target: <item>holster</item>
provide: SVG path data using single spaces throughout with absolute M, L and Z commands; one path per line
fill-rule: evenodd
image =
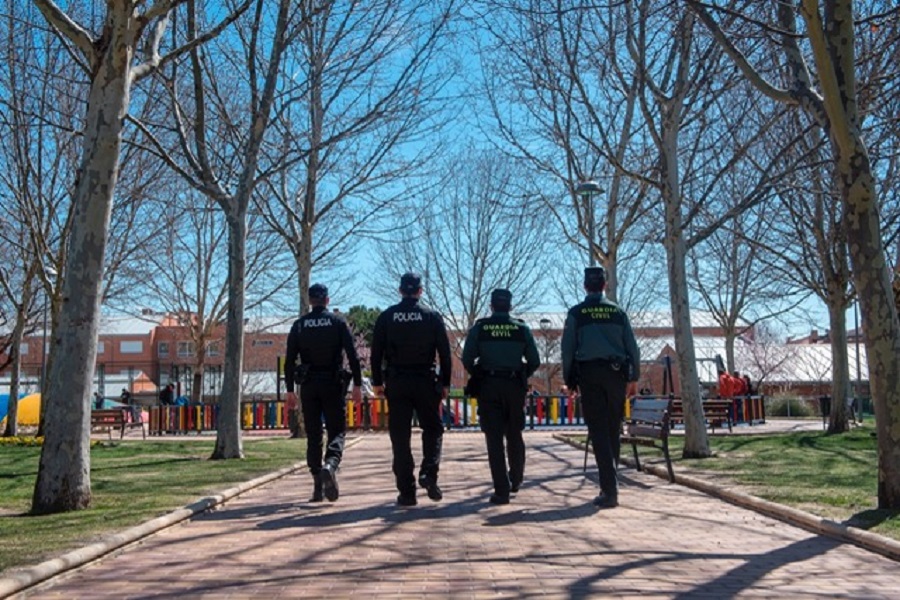
M 302 384 L 306 382 L 309 374 L 309 365 L 304 364 L 300 364 L 295 367 L 294 374 L 294 381 L 296 385 Z
M 470 376 L 464 388 L 464 394 L 468 397 L 478 397 L 481 389 L 482 378 L 480 372 L 477 371 Z
M 439 376 L 435 373 L 433 373 L 434 383 L 434 387 L 435 393 L 438 398 L 441 398 L 443 391 L 443 387 Z
M 569 375 L 565 382 L 566 386 L 570 388 L 570 389 L 574 389 L 578 387 L 580 378 L 579 374 L 578 363 L 574 361 L 571 367 Z
M 341 386 L 342 390 L 346 391 L 347 390 L 352 379 L 352 371 L 343 368 L 338 371 L 338 379 Z
M 299 409 L 292 409 L 288 411 L 288 427 L 292 438 L 297 438 L 302 437 L 303 433 L 301 425 L 301 420 L 299 416 Z

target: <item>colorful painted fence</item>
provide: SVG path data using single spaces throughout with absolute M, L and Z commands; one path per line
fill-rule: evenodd
M 206 405 L 193 406 L 157 406 L 149 408 L 149 433 L 154 434 L 214 431 L 217 425 L 218 405 Z M 553 427 L 584 427 L 584 421 L 580 398 L 561 396 L 528 396 L 524 406 L 527 429 Z M 241 407 L 241 425 L 244 430 L 286 430 L 288 426 L 288 416 L 284 401 L 264 400 L 243 403 Z M 347 399 L 347 427 L 351 430 L 387 430 L 389 417 L 388 402 L 382 398 L 363 397 L 360 403 Z M 479 428 L 477 398 L 451 396 L 442 405 L 442 419 L 447 430 Z M 733 398 L 733 422 L 751 424 L 765 422 L 765 406 L 763 396 Z M 625 410 L 626 418 L 630 411 L 630 401 Z

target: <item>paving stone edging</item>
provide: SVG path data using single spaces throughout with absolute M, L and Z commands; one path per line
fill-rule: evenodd
M 184 507 L 116 534 L 111 534 L 99 542 L 83 547 L 47 561 L 9 573 L 0 578 L 0 599 L 4 598 L 46 581 L 67 571 L 78 568 L 105 555 L 159 531 L 191 518 L 196 515 L 211 509 L 239 495 L 305 468 L 305 462 L 299 462 L 290 466 L 243 483 L 211 496 L 204 497 Z M 346 441 L 345 447 L 350 447 L 363 438 L 360 437 Z
M 725 488 L 693 476 L 681 474 L 675 471 L 675 483 L 704 493 L 815 533 L 858 546 L 896 561 L 900 561 L 900 542 L 893 539 L 858 528 L 842 524 L 798 509 L 773 502 L 742 492 Z M 642 464 L 642 470 L 668 481 L 668 470 L 663 466 L 648 464 Z M 583 450 L 585 445 L 566 436 L 556 434 L 557 439 Z M 633 468 L 635 463 L 629 458 L 623 457 L 619 460 Z

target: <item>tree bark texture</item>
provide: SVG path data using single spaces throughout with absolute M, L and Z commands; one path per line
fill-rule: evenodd
M 108 36 L 103 52 L 97 55 L 98 63 L 91 82 L 84 133 L 83 154 L 74 190 L 72 224 L 57 321 L 51 340 L 51 360 L 43 404 L 45 408 L 44 439 L 31 512 L 38 514 L 53 513 L 86 508 L 91 502 L 90 468 L 90 398 L 96 356 L 104 258 L 114 190 L 118 176 L 118 163 L 122 129 L 129 102 L 130 74 L 133 42 L 126 10 L 112 11 L 104 34 Z
M 853 279 L 861 307 L 861 319 L 867 354 L 871 392 L 875 409 L 879 456 L 878 475 L 879 508 L 900 509 L 900 322 L 891 287 L 891 275 L 883 240 L 875 182 L 866 146 L 862 137 L 862 121 L 857 101 L 853 11 L 851 0 L 835 0 L 825 3 L 824 13 L 820 13 L 818 1 L 802 0 L 801 7 L 823 91 L 822 109 L 827 116 L 825 126 L 832 144 L 840 185 Z
M 847 306 L 842 303 L 829 305 L 830 333 L 830 339 L 832 354 L 832 372 L 831 405 L 828 432 L 833 434 L 849 431 L 847 400 L 850 396 L 850 379 L 845 310 Z
M 16 322 L 12 334 L 9 350 L 11 367 L 8 406 L 5 429 L 3 435 L 7 437 L 14 437 L 18 435 L 18 400 L 21 371 L 20 356 L 20 350 L 24 335 L 25 326 L 27 321 L 26 308 L 30 300 L 30 295 L 27 290 L 29 286 L 26 286 L 21 302 L 17 308 Z
M 678 357 L 680 386 L 685 426 L 685 440 L 683 454 L 684 458 L 702 458 L 711 456 L 703 413 L 691 322 L 686 264 L 687 250 L 682 228 L 681 202 L 677 156 L 677 127 L 670 123 L 664 126 L 663 140 L 664 146 L 661 153 L 663 182 L 662 195 L 665 206 L 665 246 L 667 258 L 670 299 L 676 349 Z
M 222 392 L 219 405 L 216 445 L 211 459 L 220 459 L 243 458 L 241 427 L 242 370 L 244 345 L 243 341 L 245 293 L 244 287 L 246 268 L 246 217 L 243 212 L 237 211 L 237 216 L 227 215 L 228 230 L 229 298 L 225 331 L 225 346 L 227 350 L 225 354 Z

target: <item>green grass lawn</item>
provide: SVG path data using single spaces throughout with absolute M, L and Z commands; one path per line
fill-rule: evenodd
M 290 465 L 305 459 L 305 439 L 244 439 L 244 460 L 207 460 L 214 448 L 214 440 L 156 441 L 127 441 L 123 443 L 97 445 L 92 448 L 91 463 L 92 503 L 90 509 L 54 515 L 28 516 L 38 466 L 40 447 L 0 445 L 0 571 L 13 566 L 31 564 L 97 540 L 104 535 L 131 527 L 229 487 Z
M 675 472 L 733 484 L 743 491 L 759 497 L 900 540 L 900 512 L 877 510 L 877 452 L 873 426 L 868 425 L 840 435 L 829 435 L 823 432 L 801 432 L 786 434 L 754 435 L 716 435 L 709 438 L 715 457 L 704 459 L 681 459 L 683 437 L 671 436 L 670 442 Z M 623 448 L 623 456 L 630 456 L 630 449 Z

